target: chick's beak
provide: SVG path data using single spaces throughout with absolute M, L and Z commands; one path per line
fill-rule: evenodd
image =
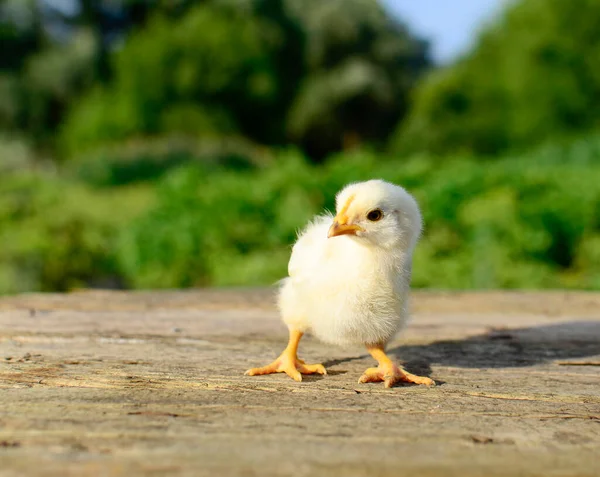
M 352 224 L 348 224 L 345 220 L 341 221 L 336 217 L 328 232 L 328 238 L 344 235 L 355 235 L 359 231 L 364 231 L 360 226 Z

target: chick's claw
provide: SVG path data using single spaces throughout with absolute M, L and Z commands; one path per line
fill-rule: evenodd
M 305 362 L 297 358 L 291 359 L 286 356 L 281 356 L 272 363 L 266 366 L 257 368 L 252 368 L 246 371 L 245 375 L 251 376 L 278 373 L 285 373 L 294 380 L 298 382 L 302 381 L 302 374 L 317 374 L 326 375 L 327 371 L 322 364 L 305 364 Z
M 361 383 L 382 382 L 383 380 L 385 388 L 390 388 L 400 382 L 406 382 L 416 384 L 423 384 L 429 386 L 435 385 L 435 381 L 427 377 L 418 376 L 407 372 L 398 366 L 392 365 L 394 366 L 380 366 L 376 368 L 368 368 L 361 377 L 358 382 Z

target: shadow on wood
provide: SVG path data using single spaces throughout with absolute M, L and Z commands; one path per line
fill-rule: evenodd
M 558 360 L 583 358 L 600 354 L 600 322 L 580 321 L 573 321 L 519 329 L 506 329 L 496 328 L 483 335 L 454 340 L 446 340 L 420 345 L 404 345 L 391 349 L 389 353 L 405 363 L 407 369 L 421 373 L 429 369 L 431 364 L 469 368 L 487 368 L 524 367 Z

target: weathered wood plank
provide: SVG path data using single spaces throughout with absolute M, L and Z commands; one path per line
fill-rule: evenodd
M 372 475 L 464 476 L 479 475 L 600 476 L 600 367 L 592 363 L 600 362 L 600 293 L 415 293 L 414 322 L 390 348 L 412 371 L 429 374 L 442 384 L 434 388 L 407 386 L 386 390 L 381 385 L 355 384 L 363 369 L 373 364 L 362 349 L 331 348 L 308 337 L 300 346 L 304 358 L 325 363 L 331 373 L 325 377 L 307 377 L 299 384 L 282 375 L 245 378 L 244 369 L 270 361 L 285 344 L 286 332 L 277 315 L 270 290 L 186 292 L 90 292 L 67 295 L 27 295 L 0 300 L 0 475 L 242 475 L 255 476 Z

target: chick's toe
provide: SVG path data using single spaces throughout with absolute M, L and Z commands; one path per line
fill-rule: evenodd
M 278 373 L 284 373 L 296 381 L 302 381 L 302 374 L 317 374 L 326 375 L 327 371 L 322 364 L 307 364 L 303 361 L 297 358 L 291 357 L 285 354 L 283 354 L 270 364 L 264 367 L 252 368 L 246 371 L 245 375 L 251 376 Z
M 435 385 L 435 381 L 427 377 L 418 376 L 410 373 L 397 366 L 392 364 L 393 365 L 381 365 L 375 368 L 368 368 L 359 379 L 358 383 L 384 382 L 384 386 L 387 388 L 391 388 L 398 383 L 403 382 L 418 384 L 423 384 L 428 386 Z

